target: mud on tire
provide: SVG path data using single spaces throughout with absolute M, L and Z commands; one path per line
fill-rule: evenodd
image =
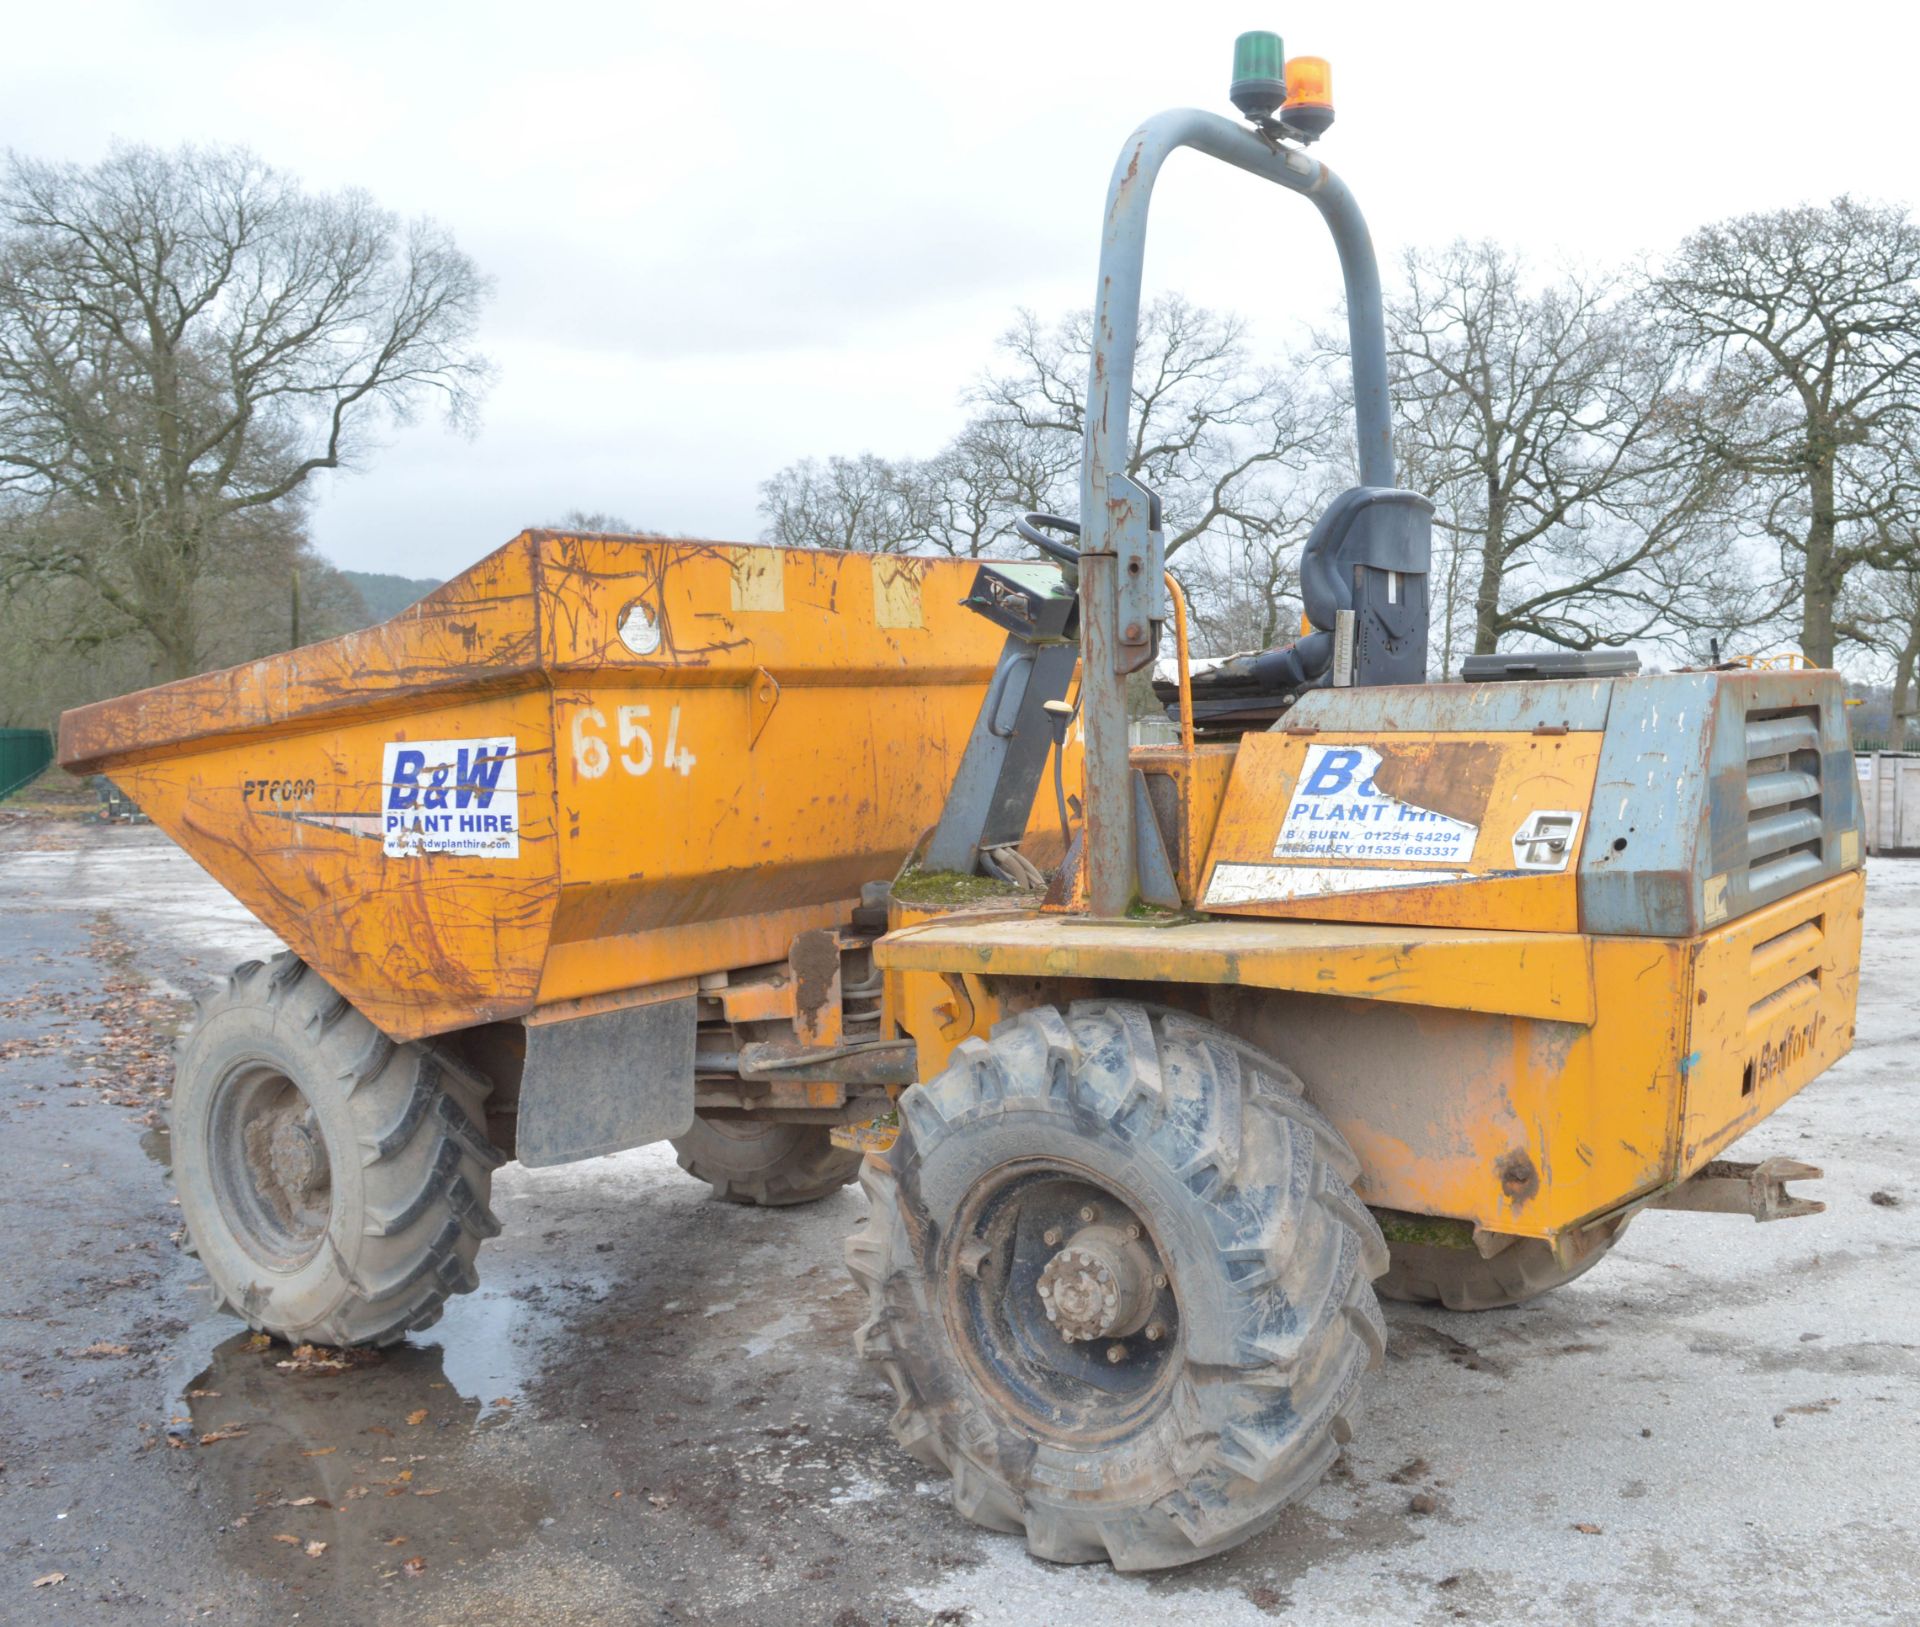
M 217 1302 L 255 1328 L 287 1339 L 336 1345 L 389 1344 L 438 1320 L 447 1296 L 475 1288 L 478 1245 L 500 1229 L 488 1206 L 491 1173 L 503 1160 L 484 1132 L 485 1079 L 443 1049 L 426 1042 L 395 1045 L 294 955 L 282 953 L 270 963 L 248 962 L 200 1006 L 198 1019 L 177 1045 L 170 1119 L 174 1176 L 189 1239 L 213 1281 Z
M 1116 1000 L 1026 1011 L 999 1025 L 990 1042 L 965 1041 L 944 1073 L 902 1097 L 900 1138 L 889 1156 L 869 1160 L 863 1179 L 872 1213 L 846 1246 L 849 1265 L 869 1300 L 856 1348 L 885 1371 L 898 1399 L 891 1430 L 915 1459 L 951 1473 L 953 1506 L 969 1520 L 1023 1536 L 1034 1555 L 1063 1563 L 1107 1559 L 1124 1571 L 1179 1565 L 1227 1549 L 1259 1531 L 1320 1479 L 1350 1435 L 1365 1374 L 1382 1360 L 1385 1332 L 1370 1282 L 1387 1264 L 1379 1228 L 1350 1191 L 1358 1163 L 1287 1070 L 1213 1024 Z M 1144 1333 L 1128 1339 L 1106 1379 L 1096 1361 L 1081 1381 L 1032 1365 L 1080 1359 L 1047 1349 L 1048 1324 L 1004 1309 L 1034 1284 L 1020 1266 L 1024 1220 L 975 1224 L 984 1192 L 1044 1193 L 1055 1178 L 1112 1194 L 1111 1203 L 1091 1199 L 1077 1217 L 1114 1213 L 1147 1234 L 1163 1291 Z
M 821 1200 L 859 1177 L 862 1154 L 833 1146 L 826 1126 L 697 1118 L 691 1131 L 672 1141 L 680 1168 L 709 1185 L 714 1197 L 730 1202 L 766 1206 L 784 1206 Z

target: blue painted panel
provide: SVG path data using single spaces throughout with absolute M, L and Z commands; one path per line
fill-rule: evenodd
M 1377 730 L 1494 732 L 1527 732 L 1542 726 L 1592 732 L 1606 726 L 1613 680 L 1554 680 L 1479 684 L 1433 684 L 1309 690 L 1275 727 L 1280 729 L 1310 726 L 1333 730 Z
M 1617 680 L 1602 747 L 1579 873 L 1581 929 L 1603 935 L 1689 936 L 1700 930 L 1702 873 L 1696 861 L 1705 824 L 1707 749 L 1718 674 L 1647 675 Z
M 1579 874 L 1581 925 L 1588 932 L 1612 935 L 1694 936 L 1859 865 L 1859 802 L 1841 679 L 1833 672 L 1729 671 L 1620 679 L 1607 726 Z M 1780 805 L 1783 813 L 1804 809 L 1790 842 L 1755 853 L 1754 814 L 1772 811 L 1750 799 L 1750 785 L 1771 773 L 1790 788 L 1797 773 L 1817 781 L 1817 804 L 1804 794 Z M 1810 725 L 1803 748 L 1791 744 Z M 1749 724 L 1757 730 L 1750 757 Z

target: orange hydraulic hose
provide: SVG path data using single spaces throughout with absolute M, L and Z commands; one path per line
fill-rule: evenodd
M 1190 679 L 1187 606 L 1183 590 L 1170 572 L 1162 572 L 1173 605 L 1178 669 L 1178 686 L 1181 744 L 1184 751 L 1191 754 L 1195 748 L 1193 710 Z

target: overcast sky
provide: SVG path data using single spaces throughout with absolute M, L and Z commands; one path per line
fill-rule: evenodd
M 569 507 L 615 511 L 641 526 L 743 541 L 758 536 L 757 482 L 803 454 L 932 452 L 961 422 L 960 395 L 1018 305 L 1052 314 L 1091 302 L 1100 208 L 1114 153 L 1143 115 L 1185 103 L 1226 112 L 1232 36 L 1250 26 L 1282 31 L 1289 51 L 1332 58 L 1339 122 L 1318 150 L 1362 200 L 1383 258 L 1457 235 L 1499 235 L 1546 265 L 1656 254 L 1702 220 L 1849 192 L 1876 200 L 1919 200 L 1913 80 L 1920 12 L 1896 5 L 1325 3 L 1267 10 L 1248 4 L 853 3 L 614 3 L 144 4 L 11 7 L 0 57 L 0 144 L 46 158 L 95 160 L 112 141 L 244 143 L 315 187 L 363 186 L 393 210 L 438 216 L 498 282 L 481 338 L 500 375 L 472 439 L 427 423 L 398 434 L 358 473 L 324 478 L 313 519 L 319 546 L 341 566 L 441 577 Z M 1323 319 L 1339 289 L 1330 246 L 1310 207 L 1225 167 L 1184 154 L 1171 161 L 1155 201 L 1148 284 L 1247 315 L 1276 350 L 1300 321 Z

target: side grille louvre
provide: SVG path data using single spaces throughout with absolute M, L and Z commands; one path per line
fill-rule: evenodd
M 1750 712 L 1745 720 L 1748 892 L 1753 903 L 1763 902 L 1817 879 L 1823 869 L 1822 766 L 1817 708 L 1802 708 L 1772 712 Z

